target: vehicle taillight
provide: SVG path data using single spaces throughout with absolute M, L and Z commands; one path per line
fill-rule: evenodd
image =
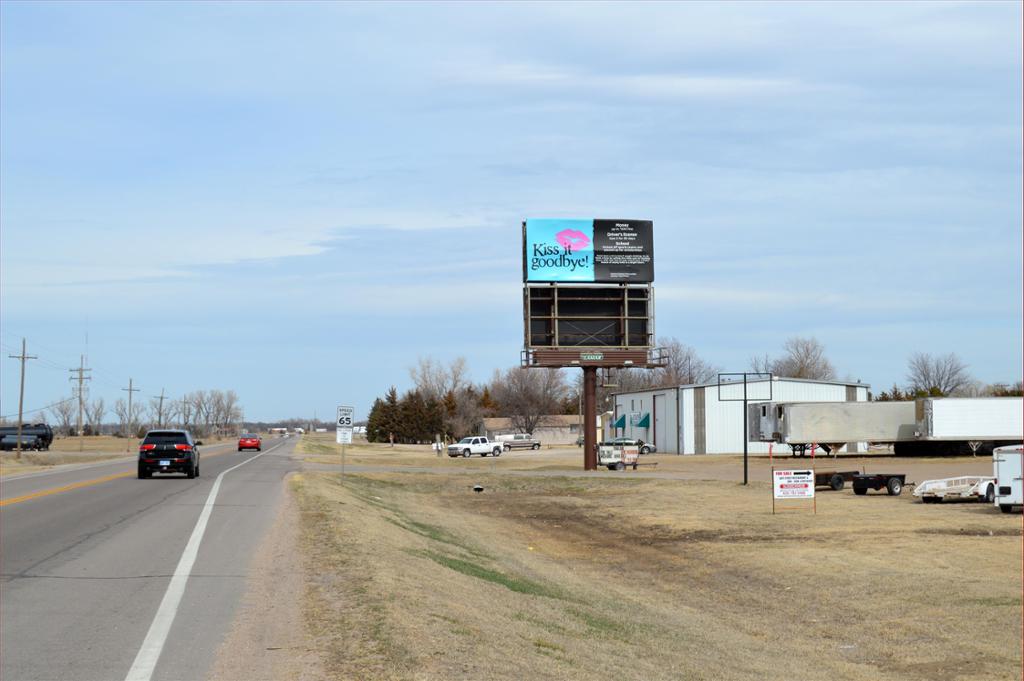
M 149 451 L 155 449 L 156 445 L 152 444 L 144 444 L 140 446 L 140 452 L 145 451 Z
M 181 451 L 191 451 L 192 447 L 190 445 L 186 444 L 176 444 L 174 449 Z

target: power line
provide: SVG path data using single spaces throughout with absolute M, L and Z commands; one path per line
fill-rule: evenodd
M 44 411 L 52 407 L 75 400 L 77 398 L 73 396 L 44 406 L 36 409 L 24 410 L 24 414 L 29 414 Z M 12 418 L 18 415 L 16 412 L 11 414 L 3 415 L 0 417 L 5 419 Z

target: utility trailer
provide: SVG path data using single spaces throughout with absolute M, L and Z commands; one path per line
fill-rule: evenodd
M 1012 446 L 1000 447 L 993 452 L 993 467 L 996 480 L 996 492 L 994 502 L 1003 513 L 1010 513 L 1014 506 L 1024 505 L 1024 476 L 1022 476 L 1022 460 L 1024 460 L 1024 443 Z
M 903 402 L 796 402 L 784 403 L 768 402 L 749 405 L 748 423 L 751 439 L 767 442 L 775 442 L 789 445 L 795 455 L 802 455 L 815 443 L 826 452 L 834 454 L 848 443 L 915 441 L 915 402 Z
M 606 467 L 610 470 L 625 470 L 628 466 L 637 471 L 638 466 L 656 466 L 657 462 L 640 462 L 640 447 L 635 445 L 625 445 L 606 442 L 598 444 L 598 465 Z
M 914 496 L 921 498 L 922 503 L 938 503 L 945 499 L 972 499 L 988 503 L 992 503 L 995 497 L 995 478 L 983 476 L 963 476 L 959 477 L 923 481 L 915 487 Z
M 844 487 L 846 482 L 852 482 L 855 476 L 861 473 L 855 470 L 851 471 L 815 470 L 815 487 L 829 487 L 835 491 L 841 491 Z
M 880 473 L 882 474 L 858 474 L 853 477 L 853 490 L 856 495 L 866 495 L 869 489 L 880 490 L 884 488 L 890 496 L 899 496 L 905 483 L 906 474 L 902 474 Z

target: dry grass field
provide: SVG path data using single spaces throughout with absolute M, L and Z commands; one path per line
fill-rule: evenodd
M 301 543 L 307 574 L 306 617 L 329 678 L 376 679 L 968 679 L 1019 679 L 1021 675 L 1021 518 L 980 504 L 923 505 L 909 495 L 855 497 L 850 490 L 820 493 L 816 516 L 808 508 L 771 515 L 770 486 L 758 480 L 746 488 L 734 482 L 629 477 L 618 474 L 571 478 L 553 471 L 511 475 L 513 458 L 450 460 L 400 448 L 380 454 L 371 446 L 351 447 L 353 466 L 386 457 L 390 469 L 377 472 L 306 472 L 292 478 L 301 514 Z M 332 458 L 331 444 L 306 437 L 301 445 L 307 456 Z M 416 471 L 431 461 L 448 471 Z

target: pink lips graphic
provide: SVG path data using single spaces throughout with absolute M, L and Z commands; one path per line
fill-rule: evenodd
M 561 246 L 570 250 L 570 252 L 582 250 L 590 244 L 590 240 L 587 235 L 580 231 L 572 229 L 566 229 L 556 234 L 555 239 Z

